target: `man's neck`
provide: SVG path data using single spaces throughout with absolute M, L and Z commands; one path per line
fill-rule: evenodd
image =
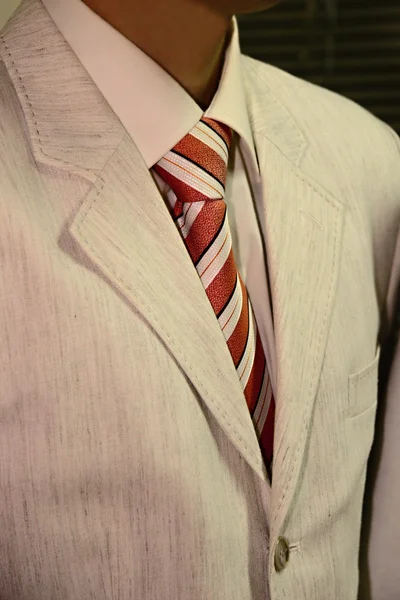
M 232 18 L 218 14 L 194 0 L 83 0 L 89 7 L 123 35 L 135 44 L 174 77 L 199 105 L 204 109 L 208 107 L 217 89 L 223 64 L 226 45 Z

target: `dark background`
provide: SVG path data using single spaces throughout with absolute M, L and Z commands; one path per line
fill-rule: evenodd
M 340 93 L 354 100 L 388 123 L 400 134 L 400 0 L 282 0 L 281 4 L 264 12 L 239 18 L 242 51 L 255 58 L 279 67 L 291 73 Z

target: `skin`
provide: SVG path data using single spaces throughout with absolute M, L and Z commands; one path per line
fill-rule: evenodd
M 232 16 L 264 10 L 276 4 L 280 0 L 82 0 L 85 4 L 136 45 L 161 66 L 180 84 L 204 110 L 208 107 L 217 89 L 223 63 L 224 53 L 229 37 Z

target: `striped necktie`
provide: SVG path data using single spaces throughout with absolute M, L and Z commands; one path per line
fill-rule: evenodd
M 200 122 L 155 165 L 154 169 L 170 187 L 173 193 L 168 195 L 172 214 L 209 299 L 223 333 L 238 375 L 257 435 L 266 465 L 270 468 L 272 459 L 275 405 L 266 361 L 254 314 L 248 294 L 235 263 L 224 195 L 229 153 L 232 137 L 232 130 L 216 121 L 203 117 Z

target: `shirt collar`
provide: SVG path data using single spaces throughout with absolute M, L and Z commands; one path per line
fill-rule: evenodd
M 232 19 L 232 34 L 230 42 L 226 52 L 224 65 L 218 88 L 212 102 L 204 115 L 205 116 L 221 122 L 230 127 L 240 136 L 240 143 L 245 145 L 252 161 L 258 172 L 258 164 L 250 121 L 243 81 L 241 54 L 239 40 L 239 33 L 236 18 Z
M 205 113 L 177 81 L 153 60 L 79 0 L 42 0 L 51 17 L 104 97 L 136 144 L 149 169 L 195 126 L 203 115 L 219 121 L 232 128 L 240 137 L 240 143 L 245 145 L 249 157 L 258 172 L 257 160 L 247 107 L 242 75 L 242 65 L 237 20 L 233 18 L 231 38 L 225 54 L 225 60 L 219 85 L 213 100 Z

